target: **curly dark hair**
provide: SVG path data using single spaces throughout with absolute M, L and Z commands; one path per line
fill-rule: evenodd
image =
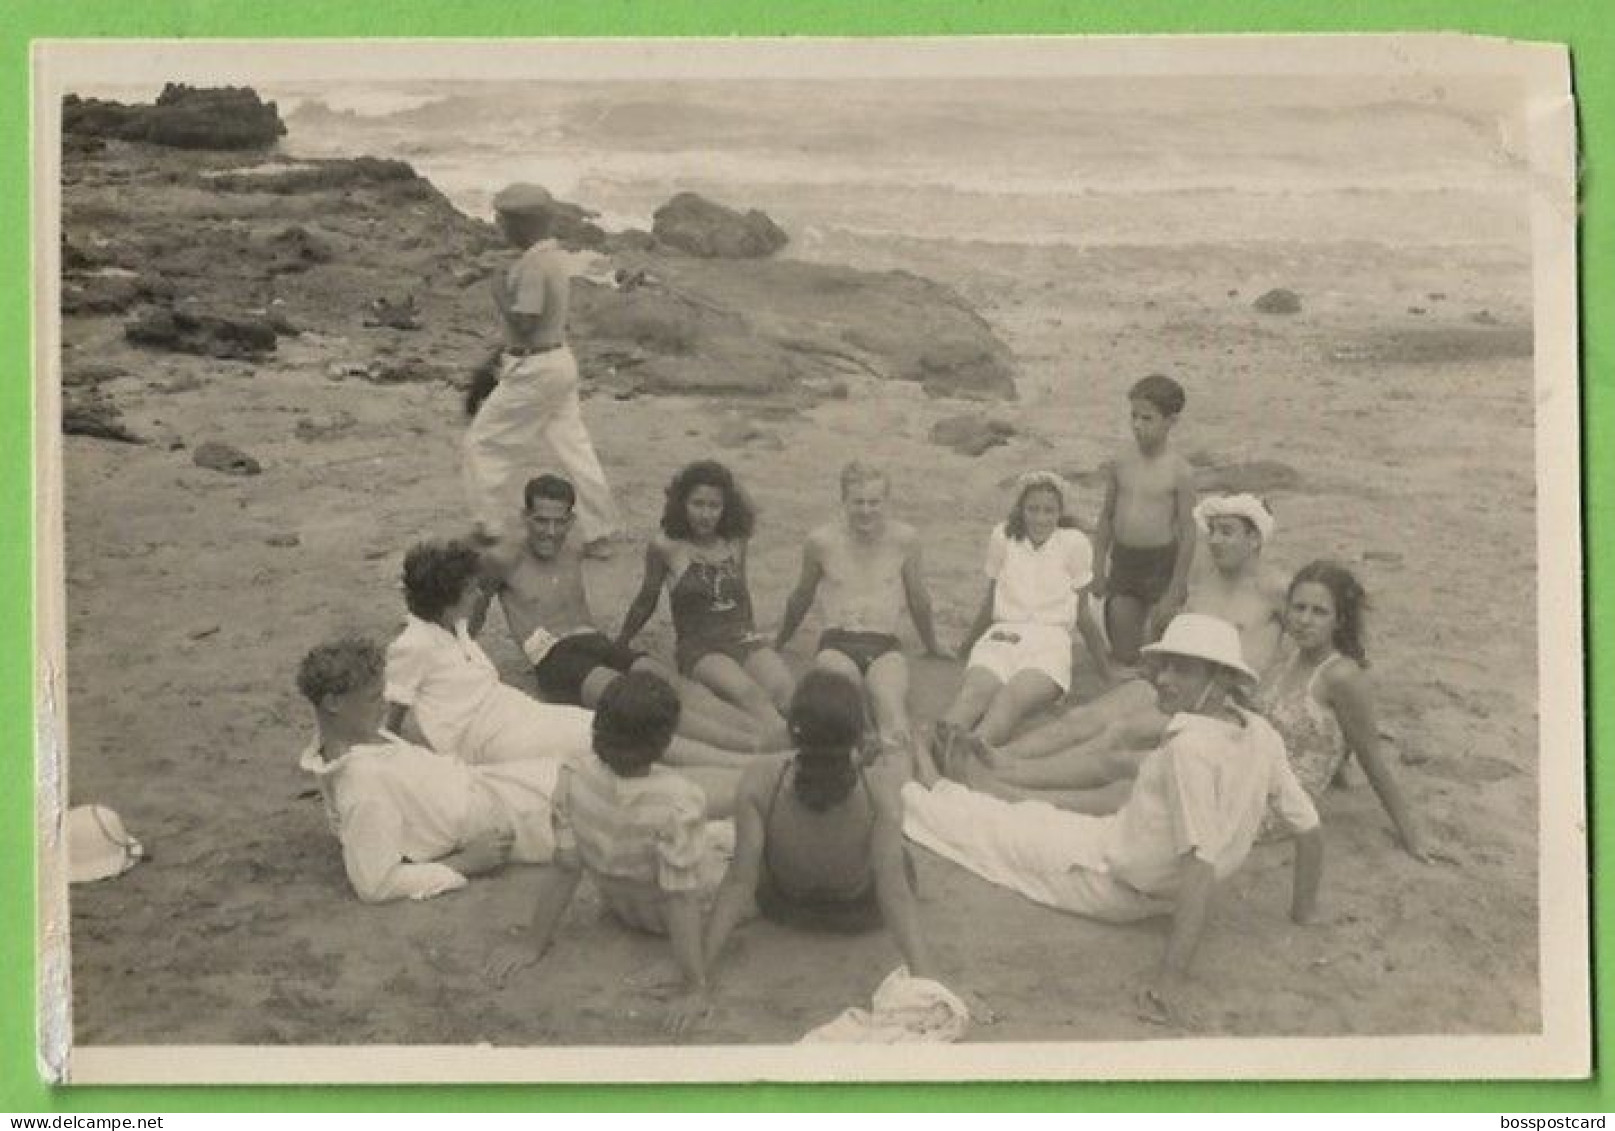
M 793 795 L 811 811 L 823 811 L 847 798 L 858 779 L 853 753 L 863 736 L 866 723 L 862 691 L 843 675 L 818 669 L 808 672 L 797 687 L 789 707 L 789 730 L 796 749 Z
M 299 666 L 296 681 L 299 692 L 311 703 L 317 705 L 327 696 L 342 695 L 381 677 L 385 666 L 384 652 L 371 640 L 361 636 L 347 636 L 316 646 L 304 657 Z
M 676 474 L 666 489 L 666 500 L 660 522 L 661 530 L 670 538 L 687 541 L 693 532 L 688 519 L 687 502 L 694 490 L 702 485 L 718 488 L 723 496 L 723 511 L 717 527 L 717 536 L 726 539 L 748 539 L 753 533 L 756 517 L 755 510 L 726 466 L 714 460 L 700 460 L 687 465 Z
M 1368 665 L 1364 643 L 1365 615 L 1370 603 L 1365 589 L 1350 570 L 1336 561 L 1318 560 L 1308 564 L 1296 573 L 1287 592 L 1287 597 L 1292 595 L 1301 584 L 1310 583 L 1321 585 L 1330 592 L 1335 607 L 1336 623 L 1333 635 L 1333 647 L 1366 669 Z
M 598 702 L 592 726 L 592 746 L 597 755 L 619 776 L 638 776 L 664 755 L 673 738 L 681 713 L 681 704 L 676 692 L 665 680 L 650 672 L 629 671 L 608 685 Z
M 1029 537 L 1024 511 L 1027 498 L 1035 491 L 1047 491 L 1055 495 L 1060 504 L 1060 516 L 1057 524 L 1059 528 L 1075 528 L 1077 524 L 1067 510 L 1064 492 L 1052 483 L 1044 481 L 1033 481 L 1024 485 L 1017 494 L 1016 499 L 1004 524 L 1005 536 L 1012 541 L 1027 541 Z
M 435 622 L 464 595 L 468 586 L 477 580 L 480 570 L 480 554 L 470 543 L 459 540 L 432 540 L 415 544 L 406 553 L 403 566 L 403 583 L 406 605 L 410 613 L 424 620 Z

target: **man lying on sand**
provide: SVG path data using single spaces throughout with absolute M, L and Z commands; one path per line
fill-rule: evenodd
M 890 481 L 882 470 L 856 460 L 843 468 L 840 479 L 844 518 L 815 529 L 805 543 L 800 577 L 786 604 L 774 646 L 781 651 L 796 631 L 823 587 L 825 628 L 818 643 L 814 667 L 843 675 L 865 691 L 882 746 L 901 747 L 910 743 L 912 731 L 907 708 L 909 668 L 894 630 L 904 603 L 928 655 L 946 657 L 935 635 L 931 601 L 923 576 L 920 539 L 913 526 L 887 519 L 885 511 Z
M 598 629 L 593 618 L 584 577 L 584 554 L 568 539 L 575 521 L 575 491 L 568 479 L 544 473 L 527 482 L 524 492 L 524 539 L 500 541 L 484 553 L 484 566 L 492 596 L 498 599 L 513 638 L 531 663 L 538 691 L 552 703 L 592 708 L 612 682 L 630 670 L 649 670 L 673 683 L 681 697 L 680 734 L 726 751 L 747 752 L 780 748 L 777 741 L 770 747 L 750 716 L 692 681 L 680 681 L 647 654 L 619 645 Z M 479 632 L 486 610 L 486 602 L 470 617 L 471 632 Z
M 1257 680 L 1240 653 L 1238 631 L 1220 619 L 1198 614 L 1179 614 L 1158 643 L 1144 647 L 1161 711 L 1171 717 L 1161 745 L 1144 760 L 1135 781 L 1066 799 L 1088 812 L 1071 812 L 1036 801 L 1009 802 L 944 778 L 942 770 L 968 780 L 970 759 L 954 759 L 940 770 L 920 748 L 915 752 L 916 780 L 903 788 L 907 836 L 987 879 L 1051 907 L 1115 923 L 1170 913 L 1173 924 L 1161 962 L 1140 992 L 1141 1005 L 1152 1019 L 1192 1025 L 1183 997 L 1189 966 L 1208 920 L 1217 882 L 1231 876 L 1246 859 L 1270 805 L 1297 834 L 1291 916 L 1299 924 L 1313 921 L 1322 866 L 1322 842 L 1316 810 L 1289 768 L 1282 741 L 1270 725 L 1240 702 Z
M 463 887 L 469 878 L 493 871 L 508 861 L 543 864 L 553 856 L 550 806 L 562 758 L 538 758 L 477 767 L 406 742 L 384 729 L 383 654 L 371 641 L 347 637 L 313 649 L 299 665 L 297 687 L 314 709 L 317 737 L 301 756 L 300 767 L 316 779 L 332 830 L 341 842 L 345 872 L 361 901 L 376 903 L 406 898 L 421 900 Z
M 1026 789 L 1094 788 L 1132 775 L 1146 752 L 1157 744 L 1167 720 L 1157 708 L 1155 691 L 1146 680 L 1135 678 L 1000 747 L 968 743 L 1004 785 Z M 1209 564 L 1200 564 L 1192 571 L 1186 611 L 1219 617 L 1238 628 L 1242 652 L 1253 669 L 1261 673 L 1271 661 L 1280 638 L 1284 581 L 1262 564 L 1261 553 L 1275 532 L 1276 521 L 1264 503 L 1249 494 L 1209 496 L 1196 505 L 1193 516 L 1204 538 Z

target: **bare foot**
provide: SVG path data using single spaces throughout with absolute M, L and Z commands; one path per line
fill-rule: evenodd
M 1002 755 L 977 734 L 973 732 L 960 732 L 957 745 L 962 746 L 963 750 L 990 769 L 997 769 L 1002 761 Z

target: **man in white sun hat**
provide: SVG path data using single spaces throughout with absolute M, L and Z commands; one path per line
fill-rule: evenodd
M 1161 640 L 1141 650 L 1161 711 L 1170 718 L 1159 746 L 1146 756 L 1135 779 L 1095 790 L 1070 790 L 1058 796 L 1061 808 L 1044 801 L 1010 801 L 970 787 L 979 784 L 992 788 L 968 756 L 939 769 L 922 749 L 915 752 L 915 781 L 903 787 L 907 836 L 992 882 L 1056 909 L 1116 923 L 1171 914 L 1173 925 L 1162 960 L 1140 991 L 1141 1003 L 1150 1019 L 1188 1023 L 1183 997 L 1188 968 L 1207 921 L 1216 883 L 1231 876 L 1247 858 L 1269 806 L 1297 833 L 1291 916 L 1299 923 L 1313 920 L 1323 862 L 1317 812 L 1289 768 L 1283 742 L 1269 724 L 1245 705 L 1245 694 L 1257 679 L 1242 657 L 1237 629 L 1227 622 L 1204 614 L 1185 613 L 1173 618 Z
M 1186 611 L 1206 613 L 1230 622 L 1239 630 L 1243 654 L 1248 664 L 1260 673 L 1269 665 L 1281 637 L 1286 581 L 1262 563 L 1262 553 L 1274 534 L 1276 521 L 1264 501 L 1253 494 L 1213 494 L 1201 500 L 1192 511 L 1208 560 L 1204 567 L 1198 562 L 1191 578 Z

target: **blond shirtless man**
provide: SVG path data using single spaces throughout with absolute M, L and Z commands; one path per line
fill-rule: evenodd
M 912 733 L 907 706 L 909 669 L 895 630 L 905 604 L 927 654 L 940 657 L 948 655 L 935 637 L 931 602 L 923 576 L 920 538 L 913 526 L 886 517 L 890 483 L 883 470 L 855 461 L 841 471 L 842 518 L 815 529 L 805 543 L 800 579 L 787 600 L 775 646 L 781 650 L 796 632 L 817 597 L 822 596 L 825 628 L 818 643 L 814 666 L 841 674 L 864 688 L 882 745 L 906 745 Z
M 679 680 L 645 654 L 617 644 L 595 626 L 583 575 L 584 553 L 567 540 L 575 519 L 576 492 L 569 481 L 551 473 L 530 479 L 524 491 L 524 540 L 501 542 L 484 554 L 488 582 L 485 602 L 472 621 L 473 630 L 480 629 L 488 599 L 498 599 L 513 638 L 531 664 L 538 691 L 548 701 L 593 709 L 608 686 L 629 670 L 649 670 L 678 688 L 684 703 L 678 730 L 682 736 L 727 751 L 752 752 L 763 748 L 748 716 L 688 681 Z M 681 742 L 673 760 L 683 761 Z

